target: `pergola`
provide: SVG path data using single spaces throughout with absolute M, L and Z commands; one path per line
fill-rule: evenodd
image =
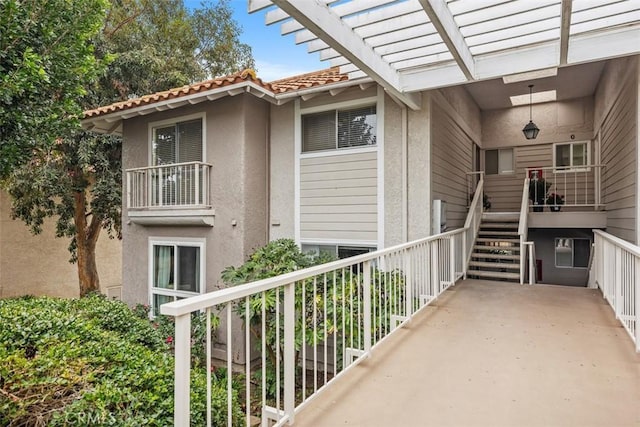
M 384 87 L 391 94 L 413 109 L 420 109 L 418 91 L 532 72 L 542 75 L 555 72 L 561 67 L 640 53 L 640 0 L 339 0 L 248 0 L 249 13 L 266 9 L 266 24 L 280 23 L 282 35 L 295 33 L 295 43 L 307 43 L 308 52 L 319 52 L 320 58 L 348 73 L 351 79 L 368 76 Z

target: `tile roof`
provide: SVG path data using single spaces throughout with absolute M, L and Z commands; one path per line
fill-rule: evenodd
M 85 111 L 84 119 L 93 118 L 111 113 L 127 110 L 138 107 L 178 98 L 214 89 L 221 88 L 248 81 L 252 82 L 275 94 L 279 94 L 328 84 L 348 80 L 348 74 L 341 74 L 338 67 L 331 68 L 305 74 L 282 79 L 265 84 L 256 74 L 254 70 L 249 69 L 226 76 L 213 79 L 140 97 Z
M 338 66 L 305 74 L 286 78 L 270 82 L 269 84 L 271 87 L 273 92 L 277 94 L 292 91 L 348 80 L 348 74 L 341 74 Z

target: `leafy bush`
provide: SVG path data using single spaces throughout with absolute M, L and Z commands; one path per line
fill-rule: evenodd
M 149 321 L 139 318 L 123 303 L 94 295 L 86 298 L 67 300 L 44 297 L 40 298 L 28 297 L 0 300 L 0 421 L 0 425 L 14 426 L 33 425 L 70 426 L 164 426 L 173 424 L 173 389 L 174 359 L 164 337 Z M 206 373 L 200 366 L 192 368 L 192 425 L 203 425 L 205 421 L 206 395 Z M 226 372 L 217 374 L 212 386 L 212 413 L 215 425 L 226 425 Z M 234 421 L 242 422 L 241 406 L 234 391 Z

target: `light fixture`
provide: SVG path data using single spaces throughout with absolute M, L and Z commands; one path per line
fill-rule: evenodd
M 530 108 L 530 120 L 528 124 L 527 123 L 523 129 L 523 132 L 527 140 L 535 139 L 540 131 L 538 127 L 532 121 L 532 91 L 533 85 L 529 85 L 530 96 L 530 100 L 529 104 Z

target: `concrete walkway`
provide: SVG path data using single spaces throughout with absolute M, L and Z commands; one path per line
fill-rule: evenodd
M 640 356 L 636 354 L 632 343 L 597 290 L 545 285 L 526 286 L 468 279 L 446 292 L 435 304 L 375 350 L 372 357 L 350 371 L 346 376 L 319 396 L 296 416 L 295 426 L 608 426 L 640 426 Z

